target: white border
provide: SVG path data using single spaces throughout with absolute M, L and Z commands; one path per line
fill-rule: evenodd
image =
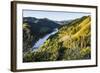
M 92 8 L 88 8 L 76 7 L 71 7 L 67 6 L 69 7 L 65 6 L 67 7 L 55 6 L 51 6 L 47 5 L 49 6 L 44 5 L 46 6 L 42 5 L 37 5 L 21 4 L 17 4 L 17 69 L 30 69 L 34 68 L 32 69 L 39 68 L 46 68 L 57 67 L 61 67 L 68 66 L 66 67 L 71 66 L 76 66 L 91 65 L 95 65 L 96 63 L 95 58 L 96 60 L 96 46 L 95 48 L 96 44 L 95 45 L 96 41 L 96 38 L 95 40 L 96 36 L 96 32 L 95 34 L 96 28 L 96 23 L 95 25 L 96 21 L 96 15 L 95 17 L 96 10 Z M 79 12 L 77 11 L 83 12 L 87 12 L 91 13 L 91 26 L 92 24 L 91 29 L 91 51 L 92 49 L 91 54 L 91 60 L 79 60 L 75 61 L 77 60 L 69 61 L 65 61 L 49 62 L 41 62 L 27 63 L 23 63 L 22 60 L 22 44 L 23 46 L 22 41 L 22 11 L 23 9 L 36 10 L 42 10 L 57 11 L 64 11 Z

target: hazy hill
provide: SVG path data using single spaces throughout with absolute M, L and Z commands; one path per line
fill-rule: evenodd
M 91 17 L 89 16 L 84 16 L 84 17 L 76 19 L 72 21 L 66 25 L 64 25 L 59 28 L 58 27 L 58 32 L 55 34 L 49 37 L 42 46 L 39 47 L 37 51 L 35 51 L 31 52 L 31 51 L 26 53 L 24 56 L 23 61 L 25 62 L 29 62 L 36 61 L 34 62 L 41 61 L 51 61 L 66 60 L 78 60 L 87 59 L 91 59 Z
M 66 23 L 66 25 L 73 21 L 74 20 L 63 20 L 59 21 L 54 21 L 60 25 L 65 25 Z

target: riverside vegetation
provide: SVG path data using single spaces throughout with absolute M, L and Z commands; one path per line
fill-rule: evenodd
M 59 22 L 54 22 L 45 18 L 43 21 L 43 19 L 39 19 L 39 20 L 35 18 L 31 18 L 31 22 L 29 22 L 30 18 L 24 18 L 25 21 L 23 21 L 23 62 L 34 62 L 49 61 L 53 61 L 70 60 L 78 60 L 91 59 L 91 17 L 89 16 L 83 16 L 83 17 L 72 20 L 71 21 L 67 23 L 67 22 L 63 24 L 63 22 L 61 25 L 57 23 Z M 53 35 L 52 35 L 46 40 L 42 46 L 38 47 L 36 51 L 31 49 L 33 48 L 32 47 L 40 38 L 49 33 L 53 31 L 51 30 L 55 28 L 59 29 L 58 30 L 58 32 Z

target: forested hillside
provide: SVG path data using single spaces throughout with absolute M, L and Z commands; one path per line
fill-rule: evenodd
M 73 19 L 70 23 L 62 25 L 58 27 L 58 32 L 55 34 L 51 36 L 45 41 L 43 45 L 39 47 L 35 52 L 35 50 L 26 52 L 23 56 L 23 62 L 32 62 L 47 61 L 52 61 L 67 60 L 77 60 L 90 59 L 91 57 L 91 17 L 89 16 L 83 16 L 82 18 L 78 18 L 74 20 Z M 26 26 L 30 28 L 28 25 Z
M 46 18 L 40 19 L 33 17 L 24 17 L 23 20 L 23 51 L 24 53 L 32 49 L 30 48 L 41 38 L 47 34 L 52 32 L 56 27 L 57 29 L 60 25 L 57 23 L 53 21 Z

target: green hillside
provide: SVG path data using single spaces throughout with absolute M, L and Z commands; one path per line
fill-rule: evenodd
M 77 60 L 90 59 L 91 57 L 91 17 L 89 16 L 84 16 L 84 17 L 73 20 L 73 21 L 66 25 L 66 24 L 61 26 L 60 28 L 59 26 L 58 32 L 55 34 L 49 37 L 42 46 L 39 47 L 38 50 L 34 51 L 30 51 L 25 54 L 24 53 L 23 61 L 26 62 L 32 62 L 47 61 L 52 61 L 67 60 Z

